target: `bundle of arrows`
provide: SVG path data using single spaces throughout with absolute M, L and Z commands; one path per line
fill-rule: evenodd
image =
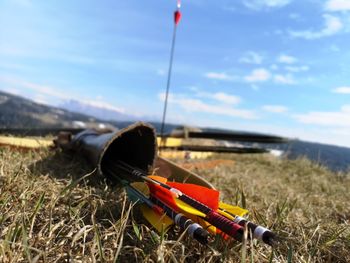
M 72 151 L 80 155 L 85 156 L 92 166 L 96 167 L 98 172 L 106 177 L 111 181 L 119 184 L 125 188 L 131 200 L 141 204 L 141 210 L 145 218 L 160 232 L 168 230 L 174 223 L 202 244 L 207 244 L 213 239 L 212 235 L 222 235 L 225 239 L 232 238 L 240 242 L 246 237 L 250 239 L 258 239 L 271 246 L 275 244 L 277 239 L 275 234 L 268 229 L 253 223 L 242 217 L 249 211 L 237 206 L 233 206 L 219 201 L 219 191 L 215 190 L 209 183 L 199 176 L 185 170 L 173 163 L 158 156 L 157 137 L 154 129 L 151 125 L 140 122 L 114 132 L 105 132 L 90 130 L 83 131 L 73 137 L 66 133 L 60 134 L 54 144 L 65 150 Z
M 126 189 L 131 200 L 142 203 L 141 210 L 146 220 L 160 232 L 165 230 L 175 223 L 181 230 L 186 231 L 193 238 L 205 245 L 209 243 L 212 235 L 222 235 L 225 239 L 231 237 L 238 241 L 243 240 L 245 226 L 248 232 L 246 237 L 258 239 L 268 245 L 273 246 L 277 239 L 275 234 L 268 229 L 253 223 L 243 218 L 248 211 L 237 206 L 233 206 L 219 201 L 219 191 L 198 185 L 174 182 L 168 182 L 166 178 L 154 175 L 147 176 L 147 173 L 122 161 L 118 161 L 113 163 L 109 163 L 106 172 L 110 177 L 120 182 Z M 134 182 L 144 182 L 142 184 Z

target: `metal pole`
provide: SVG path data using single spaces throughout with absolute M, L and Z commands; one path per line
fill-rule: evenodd
M 166 90 L 165 96 L 163 113 L 161 129 L 161 136 L 163 142 L 164 133 L 164 129 L 166 117 L 168 100 L 169 94 L 170 85 L 171 81 L 171 77 L 173 61 L 174 53 L 176 38 L 177 25 L 175 24 L 174 26 L 172 42 L 171 50 L 169 67 L 168 74 Z

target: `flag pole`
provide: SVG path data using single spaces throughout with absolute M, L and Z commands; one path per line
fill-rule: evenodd
M 165 96 L 164 103 L 163 114 L 161 126 L 161 133 L 160 131 L 161 137 L 161 144 L 165 144 L 164 135 L 164 129 L 166 118 L 167 108 L 169 93 L 170 85 L 171 81 L 172 69 L 174 54 L 176 39 L 176 37 L 177 27 L 179 23 L 181 18 L 181 14 L 180 10 L 181 6 L 181 1 L 179 0 L 177 2 L 177 8 L 175 12 L 174 13 L 174 26 L 172 42 L 171 48 L 169 65 L 167 81 Z

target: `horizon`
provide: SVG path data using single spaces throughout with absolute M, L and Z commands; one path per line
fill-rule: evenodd
M 277 0 L 267 0 L 215 1 L 183 0 L 181 11 L 183 15 L 178 28 L 167 118 L 167 123 L 220 128 L 274 134 L 309 141 L 350 147 L 350 85 L 348 77 L 350 70 L 347 66 L 350 56 L 348 49 L 350 26 L 350 0 L 309 1 Z M 161 122 L 173 25 L 173 13 L 176 7 L 176 1 L 150 1 L 141 3 L 135 0 L 119 3 L 108 1 L 103 5 L 90 1 L 36 3 L 26 0 L 0 2 L 0 39 L 0 90 L 31 99 L 37 102 L 58 107 L 68 100 L 72 99 L 83 103 L 117 111 L 140 118 Z

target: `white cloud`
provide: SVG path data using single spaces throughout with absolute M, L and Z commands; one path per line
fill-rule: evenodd
M 227 94 L 222 92 L 218 92 L 218 93 L 213 94 L 213 98 L 221 102 L 228 104 L 237 104 L 242 100 L 239 97 Z
M 341 107 L 340 111 L 332 112 L 311 112 L 304 114 L 294 115 L 294 118 L 301 123 L 318 125 L 322 126 L 339 127 L 346 127 L 350 128 L 350 105 L 345 105 Z
M 263 56 L 255 52 L 251 51 L 248 51 L 244 56 L 239 59 L 239 62 L 243 63 L 252 64 L 261 64 L 263 60 Z
M 292 56 L 284 55 L 286 54 L 282 54 L 278 57 L 277 61 L 278 59 L 278 62 L 286 64 L 292 64 L 298 61 L 298 59 Z
M 325 9 L 328 11 L 350 11 L 350 1 L 348 0 L 328 0 L 325 5 Z
M 243 3 L 245 6 L 251 9 L 257 10 L 273 8 L 279 8 L 288 5 L 293 0 L 244 0 Z
M 350 130 L 346 128 L 339 128 L 337 129 L 333 129 L 329 131 L 333 134 L 334 134 L 342 136 L 348 136 L 346 137 L 350 138 Z
M 309 70 L 310 69 L 309 66 L 303 65 L 305 66 L 286 66 L 285 68 L 287 71 L 296 73 L 299 72 L 305 72 Z
M 67 95 L 67 93 L 57 89 L 50 86 L 38 84 L 30 82 L 20 80 L 13 78 L 1 78 L 0 80 L 7 84 L 14 86 L 18 88 L 23 88 L 31 90 L 43 95 L 48 95 L 52 97 L 63 99 L 67 99 L 71 98 Z
M 350 87 L 347 87 L 343 86 L 345 87 L 339 87 L 332 90 L 334 93 L 345 94 L 350 94 Z
M 263 68 L 259 68 L 252 71 L 250 75 L 245 76 L 245 80 L 248 82 L 263 82 L 269 80 L 271 77 L 271 75 L 269 71 Z
M 78 100 L 79 102 L 80 103 L 87 106 L 91 106 L 96 108 L 105 109 L 118 112 L 123 113 L 126 111 L 122 108 L 117 107 L 106 102 L 101 100 Z
M 291 37 L 298 38 L 304 38 L 308 40 L 317 39 L 334 35 L 340 32 L 344 27 L 344 26 L 341 20 L 337 17 L 332 15 L 326 14 L 324 14 L 323 17 L 325 21 L 324 28 L 318 31 L 309 30 L 301 31 L 290 31 L 289 33 Z
M 278 74 L 276 75 L 274 75 L 274 82 L 278 83 L 279 84 L 292 85 L 296 83 L 296 82 L 291 74 L 284 75 Z
M 17 89 L 16 89 L 9 87 L 4 87 L 3 89 L 3 87 L 0 89 L 7 93 L 14 95 L 19 95 L 22 93 Z
M 288 111 L 288 108 L 284 106 L 278 105 L 265 105 L 261 108 L 265 111 L 273 113 L 284 113 Z
M 228 94 L 224 92 L 218 92 L 214 93 L 204 92 L 200 91 L 198 88 L 195 90 L 191 90 L 195 92 L 195 96 L 201 98 L 208 98 L 222 103 L 234 105 L 232 104 L 238 104 L 241 102 L 241 98 L 237 96 Z
M 122 108 L 117 107 L 107 102 L 101 100 L 101 99 L 97 100 L 83 99 L 77 99 L 78 97 L 63 91 L 63 90 L 52 87 L 47 85 L 43 85 L 35 83 L 20 80 L 13 78 L 0 78 L 0 81 L 9 84 L 13 86 L 17 89 L 28 89 L 35 92 L 33 95 L 33 100 L 40 103 L 45 104 L 49 104 L 48 102 L 50 98 L 54 98 L 64 100 L 69 100 L 73 99 L 83 104 L 99 108 L 117 111 L 122 113 L 126 111 Z
M 224 105 L 210 104 L 199 99 L 195 99 L 185 96 L 178 95 L 174 94 L 169 94 L 168 101 L 169 103 L 180 106 L 184 110 L 188 112 L 197 112 L 213 114 L 225 116 L 234 117 L 245 119 L 257 119 L 257 115 L 254 111 L 241 109 L 237 109 L 228 104 Z M 160 100 L 164 101 L 165 97 L 165 93 L 159 93 L 158 96 Z
M 205 77 L 211 79 L 217 80 L 221 80 L 228 81 L 236 79 L 236 76 L 228 75 L 227 73 L 221 72 L 209 72 L 205 74 Z
M 292 126 L 294 127 L 287 126 L 267 124 L 263 124 L 255 122 L 251 122 L 247 124 L 237 123 L 233 127 L 232 125 L 232 129 L 236 129 L 250 131 L 254 132 L 258 131 L 264 133 L 273 134 L 277 134 L 281 136 L 285 136 L 291 138 L 297 138 L 308 141 L 315 142 L 344 146 L 350 147 L 350 139 L 349 132 L 345 132 L 350 130 L 348 129 L 336 128 L 332 128 L 322 127 L 322 129 L 317 126 L 308 126 L 304 125 L 300 126 Z M 336 133 L 340 134 L 337 136 L 330 136 L 330 134 L 334 134 Z M 221 126 L 225 128 L 225 124 Z M 226 127 L 227 129 L 227 122 Z

